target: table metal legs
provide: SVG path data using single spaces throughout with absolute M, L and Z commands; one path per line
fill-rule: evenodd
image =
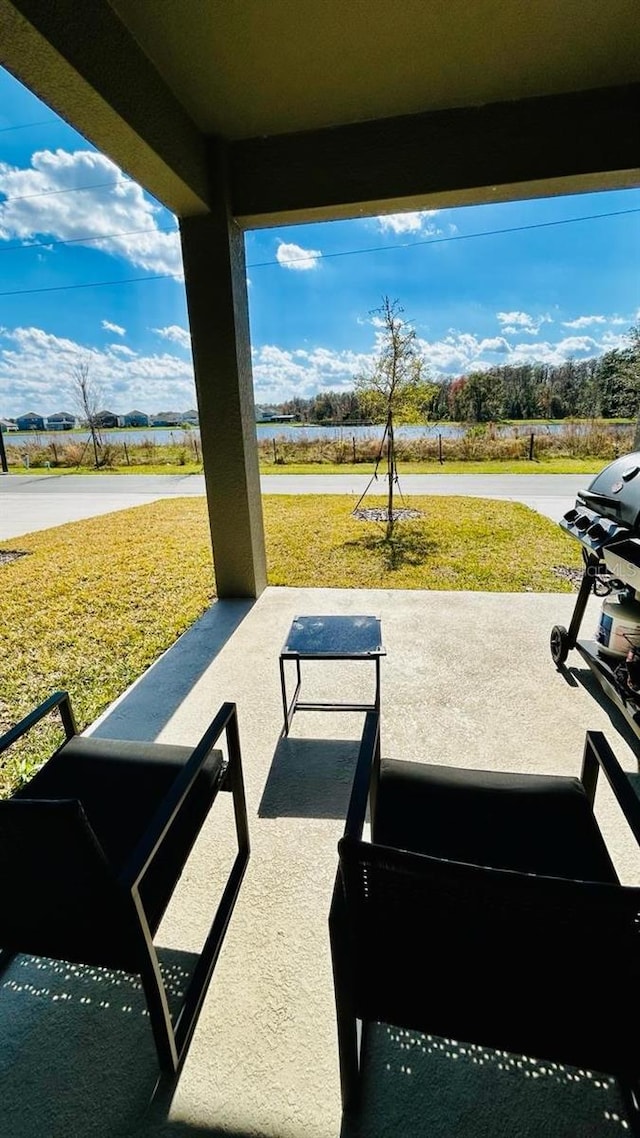
M 284 737 L 288 736 L 294 714 L 298 710 L 310 711 L 315 710 L 340 711 L 380 711 L 380 656 L 374 658 L 376 675 L 375 684 L 375 696 L 374 703 L 349 703 L 328 701 L 310 702 L 302 702 L 299 698 L 302 683 L 301 672 L 301 661 L 300 657 L 294 657 L 296 665 L 296 686 L 291 702 L 287 700 L 285 666 L 285 657 L 281 656 L 279 661 L 284 723 L 282 734 Z M 345 660 L 352 659 L 357 663 L 368 662 L 360 658 L 346 657 L 334 657 Z

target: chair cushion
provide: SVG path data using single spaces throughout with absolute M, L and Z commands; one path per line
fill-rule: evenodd
M 60 748 L 26 786 L 16 793 L 15 798 L 42 799 L 73 799 L 79 801 L 108 862 L 116 874 L 123 870 L 173 783 L 192 754 L 191 747 L 75 736 Z M 152 933 L 156 930 L 190 851 L 218 789 L 223 765 L 222 752 L 215 750 L 207 757 L 179 817 L 165 837 L 162 848 L 140 884 L 140 892 Z
M 470 864 L 587 881 L 614 882 L 619 881 L 580 780 L 569 777 L 504 773 L 384 759 L 382 763 L 371 837 L 377 844 Z

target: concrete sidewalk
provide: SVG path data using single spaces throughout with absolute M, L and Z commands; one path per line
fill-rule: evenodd
M 161 498 L 185 495 L 205 495 L 203 475 L 54 475 L 11 474 L 0 477 L 0 541 L 10 540 L 23 534 L 155 501 Z M 463 495 L 521 502 L 556 522 L 573 504 L 577 491 L 590 483 L 592 475 L 436 475 L 404 475 L 400 484 L 405 495 Z M 365 491 L 371 479 L 370 475 L 283 475 L 262 475 L 261 486 L 263 494 L 343 494 L 358 497 Z M 380 479 L 370 487 L 370 494 L 385 494 L 385 481 Z

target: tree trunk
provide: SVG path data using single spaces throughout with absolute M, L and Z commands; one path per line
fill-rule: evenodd
M 387 460 L 388 474 L 388 499 L 387 514 L 386 539 L 387 541 L 391 540 L 394 526 L 393 499 L 393 495 L 395 474 L 395 457 L 393 420 L 390 414 L 388 424 Z

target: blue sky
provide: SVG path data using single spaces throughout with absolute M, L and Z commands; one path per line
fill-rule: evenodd
M 347 389 L 375 355 L 377 332 L 370 315 L 385 294 L 400 301 L 415 327 L 433 376 L 451 376 L 496 363 L 585 358 L 622 344 L 629 327 L 640 318 L 640 189 L 261 230 L 247 234 L 246 243 L 256 403 L 264 404 L 328 389 Z M 196 405 L 179 243 L 174 217 L 8 74 L 0 69 L 0 416 L 74 409 L 70 376 L 77 359 L 88 359 L 105 406 L 117 412 L 183 410 Z

